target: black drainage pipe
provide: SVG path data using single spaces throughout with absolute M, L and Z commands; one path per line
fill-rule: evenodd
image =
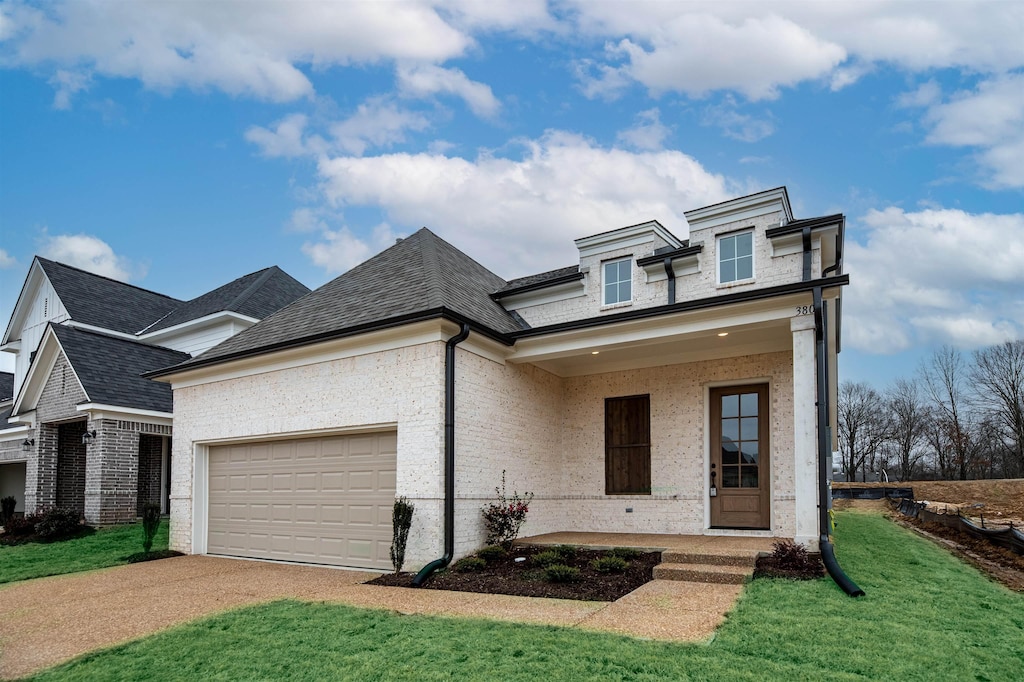
M 445 487 L 444 516 L 444 555 L 423 567 L 413 580 L 413 586 L 420 587 L 436 571 L 448 565 L 454 554 L 454 544 L 455 460 L 454 456 L 455 414 L 454 394 L 455 382 L 455 347 L 467 338 L 470 332 L 468 323 L 462 322 L 460 332 L 446 341 L 445 354 L 445 420 L 444 443 Z
M 866 595 L 844 572 L 836 559 L 833 546 L 830 541 L 829 530 L 828 498 L 829 494 L 827 474 L 828 459 L 831 447 L 828 436 L 828 371 L 826 351 L 827 337 L 827 320 L 821 286 L 813 287 L 813 299 L 815 319 L 817 392 L 817 419 L 819 479 L 819 546 L 823 562 L 827 571 L 837 585 L 853 598 Z

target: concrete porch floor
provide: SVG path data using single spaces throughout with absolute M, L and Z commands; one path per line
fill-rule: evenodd
M 636 533 L 608 533 L 563 531 L 519 538 L 515 544 L 532 545 L 557 545 L 564 544 L 599 549 L 610 549 L 616 547 L 626 547 L 684 554 L 720 554 L 724 556 L 753 552 L 758 553 L 763 552 L 770 553 L 777 538 L 722 535 L 683 535 Z

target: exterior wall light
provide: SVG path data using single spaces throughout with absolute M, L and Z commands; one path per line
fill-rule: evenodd
M 97 434 L 98 433 L 94 430 L 84 432 L 81 439 L 82 444 L 88 445 L 90 442 L 96 438 Z
M 720 332 L 722 333 L 718 333 L 717 336 L 722 337 L 726 337 L 730 333 L 726 332 Z
M 30 451 L 32 447 L 33 447 L 35 443 L 34 439 L 25 439 L 21 445 L 23 451 Z

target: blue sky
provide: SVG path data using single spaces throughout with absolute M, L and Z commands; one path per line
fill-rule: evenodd
M 427 226 L 507 279 L 574 263 L 574 238 L 654 218 L 685 238 L 684 210 L 786 184 L 798 218 L 843 211 L 848 218 L 846 269 L 852 281 L 845 298 L 843 378 L 884 383 L 913 371 L 923 355 L 942 343 L 968 349 L 1024 336 L 1024 4 L 1017 2 L 706 2 L 259 2 L 107 3 L 80 0 L 70 3 L 0 2 L 0 318 L 8 319 L 34 253 L 186 299 L 246 273 L 275 263 L 309 286 L 318 286 L 421 226 Z

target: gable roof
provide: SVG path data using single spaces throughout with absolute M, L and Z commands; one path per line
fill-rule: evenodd
M 13 399 L 14 373 L 0 372 L 0 404 Z
M 144 373 L 189 359 L 189 354 L 64 325 L 51 323 L 50 327 L 60 343 L 69 362 L 74 369 L 90 402 L 108 405 L 172 413 L 172 393 L 169 386 L 143 378 Z
M 276 266 L 271 267 L 240 277 L 212 291 L 186 302 L 146 329 L 147 334 L 220 312 L 228 311 L 237 313 L 256 319 L 261 319 L 310 292 L 309 288 L 299 282 Z
M 183 302 L 167 296 L 37 256 L 37 260 L 74 322 L 130 334 L 133 334 L 180 306 Z
M 427 229 L 422 229 L 244 331 L 195 358 L 182 364 L 182 368 L 209 364 L 236 357 L 246 356 L 395 325 L 417 317 L 436 317 L 449 314 L 474 322 L 483 331 L 498 337 L 523 329 L 525 325 L 488 296 L 504 286 L 504 280 Z

